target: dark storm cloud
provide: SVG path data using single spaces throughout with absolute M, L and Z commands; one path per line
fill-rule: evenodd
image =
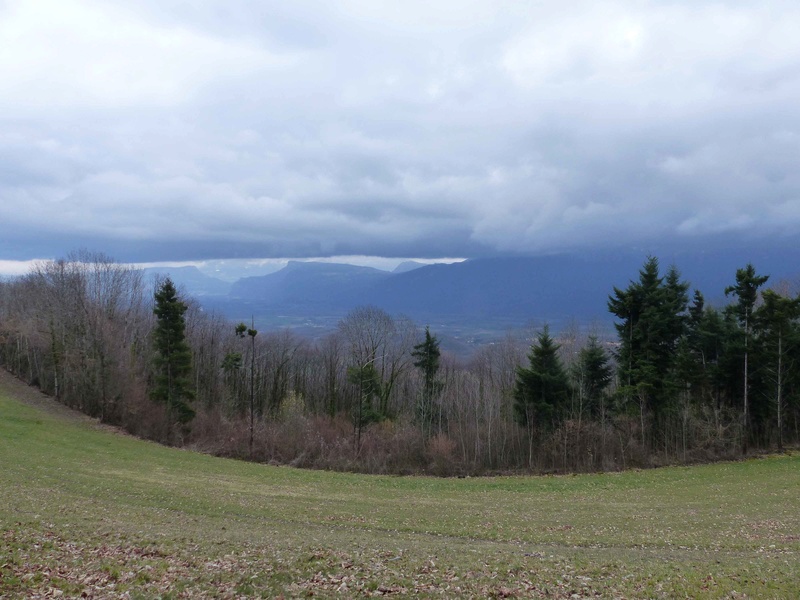
M 60 254 L 81 245 L 101 249 L 126 260 L 169 260 L 238 256 L 320 256 L 342 254 L 413 256 L 469 256 L 498 253 L 543 252 L 585 246 L 746 234 L 754 238 L 791 238 L 800 228 L 800 43 L 796 34 L 800 10 L 794 3 L 617 2 L 572 4 L 568 14 L 561 3 L 404 3 L 395 7 L 370 2 L 300 3 L 234 1 L 223 3 L 48 1 L 30 3 L 17 0 L 0 4 L 0 45 L 15 52 L 0 53 L 0 259 Z

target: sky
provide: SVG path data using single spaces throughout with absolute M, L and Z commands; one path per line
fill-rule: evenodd
M 17 261 L 63 256 L 79 248 L 101 251 L 127 263 L 355 256 L 436 258 L 548 253 L 650 243 L 701 244 L 743 237 L 756 243 L 793 245 L 800 237 L 800 4 L 795 1 L 707 1 L 505 2 L 494 0 L 293 2 L 257 0 L 196 1 L 179 0 L 0 0 L 0 270 L 12 271 Z

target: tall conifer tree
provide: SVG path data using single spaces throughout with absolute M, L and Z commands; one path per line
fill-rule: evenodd
M 596 336 L 592 335 L 588 340 L 587 345 L 580 350 L 577 361 L 573 365 L 571 370 L 573 378 L 576 384 L 580 403 L 579 413 L 582 414 L 584 409 L 588 409 L 589 414 L 603 418 L 605 412 L 604 395 L 612 380 L 613 371 L 606 353 L 600 344 Z
M 156 369 L 155 385 L 151 392 L 151 399 L 165 404 L 170 424 L 174 423 L 187 424 L 194 416 L 194 412 L 189 403 L 193 397 L 189 377 L 191 370 L 191 351 L 185 339 L 185 313 L 188 306 L 179 299 L 174 283 L 168 277 L 158 287 L 154 295 L 155 301 L 154 313 L 157 319 L 154 335 L 154 344 L 156 352 L 154 359 L 154 365 Z
M 539 428 L 545 430 L 551 429 L 559 421 L 567 407 L 570 389 L 567 374 L 557 354 L 559 347 L 549 333 L 549 327 L 545 326 L 532 346 L 529 356 L 530 368 L 518 367 L 517 372 L 517 379 L 514 395 L 514 409 L 517 422 L 531 429 Z
M 422 396 L 417 407 L 417 418 L 421 425 L 425 435 L 430 435 L 435 420 L 433 406 L 434 401 L 441 392 L 444 385 L 437 378 L 439 368 L 440 354 L 439 343 L 436 336 L 431 335 L 429 327 L 426 326 L 424 341 L 419 344 L 415 345 L 411 354 L 414 359 L 414 366 L 421 370 L 423 375 L 423 387 Z
M 638 402 L 643 437 L 646 429 L 645 416 L 650 413 L 658 426 L 675 395 L 674 375 L 675 355 L 679 340 L 686 331 L 688 298 L 687 294 L 688 284 L 681 281 L 679 271 L 674 267 L 669 268 L 665 277 L 660 276 L 658 259 L 650 256 L 640 270 L 638 281 L 632 281 L 625 291 L 615 287 L 613 296 L 609 296 L 608 305 L 609 311 L 622 321 L 615 324 L 620 340 L 617 358 L 622 398 L 627 401 L 634 400 Z
M 753 314 L 754 328 L 758 333 L 764 357 L 764 397 L 773 399 L 777 430 L 778 450 L 783 451 L 784 412 L 787 391 L 790 387 L 791 373 L 790 369 L 792 353 L 800 341 L 800 330 L 796 321 L 800 315 L 800 298 L 793 299 L 782 296 L 773 290 L 766 290 L 763 294 L 763 304 Z
M 739 322 L 743 329 L 744 342 L 743 363 L 743 411 L 742 416 L 743 438 L 743 453 L 747 451 L 750 433 L 750 408 L 749 404 L 750 370 L 749 366 L 751 333 L 752 329 L 752 316 L 758 296 L 758 289 L 767 282 L 769 276 L 758 276 L 752 264 L 748 263 L 744 269 L 737 269 L 735 285 L 727 287 L 725 291 L 725 295 L 735 295 L 738 300 L 735 309 Z

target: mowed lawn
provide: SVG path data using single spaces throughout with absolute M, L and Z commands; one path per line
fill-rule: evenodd
M 449 597 L 712 597 L 800 598 L 800 454 L 736 463 L 581 476 L 444 479 L 421 477 L 364 476 L 249 464 L 163 447 L 116 433 L 67 411 L 3 374 L 0 383 L 0 597 L 232 597 L 426 596 Z

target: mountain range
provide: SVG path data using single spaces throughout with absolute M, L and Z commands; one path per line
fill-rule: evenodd
M 555 330 L 569 321 L 610 325 L 606 304 L 614 286 L 623 287 L 638 277 L 638 271 L 648 256 L 643 252 L 631 250 L 577 255 L 567 254 L 533 257 L 507 257 L 472 259 L 460 263 L 423 265 L 417 263 L 400 265 L 394 272 L 346 264 L 292 261 L 282 270 L 263 276 L 242 278 L 231 284 L 204 274 L 194 267 L 160 269 L 208 308 L 218 310 L 233 320 L 249 320 L 253 316 L 261 327 L 288 326 L 319 332 L 331 328 L 352 309 L 361 305 L 375 305 L 392 314 L 403 314 L 422 324 L 474 332 L 489 330 L 495 333 L 549 322 Z M 693 289 L 700 289 L 711 304 L 725 304 L 724 288 L 734 283 L 736 269 L 752 261 L 759 273 L 771 274 L 770 284 L 786 277 L 798 281 L 800 266 L 797 250 L 778 253 L 729 248 L 724 250 L 674 252 L 661 260 L 662 271 L 674 262 Z

